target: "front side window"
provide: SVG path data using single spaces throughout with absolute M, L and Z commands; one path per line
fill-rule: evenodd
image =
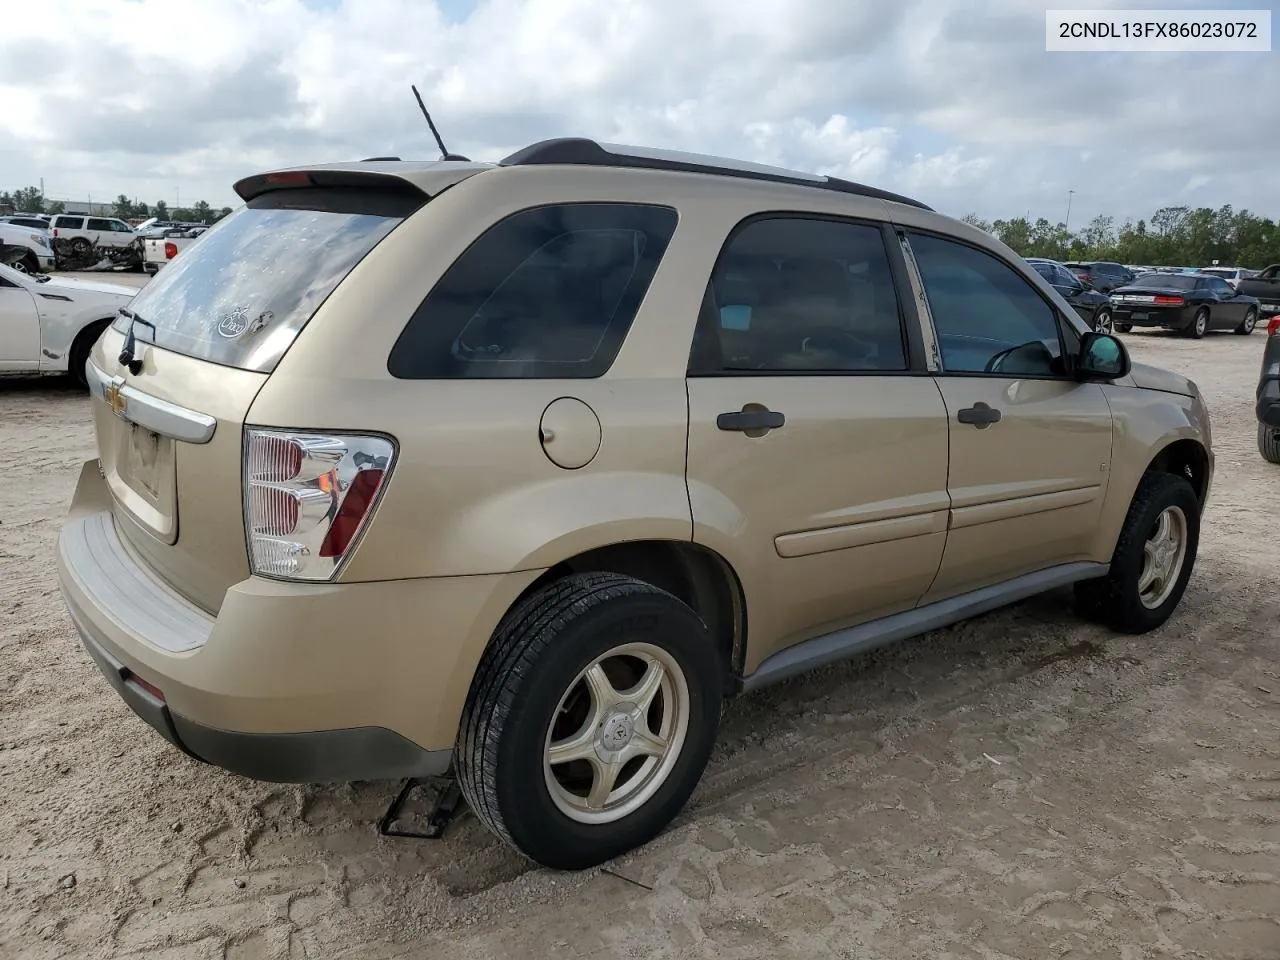
M 788 215 L 753 220 L 733 234 L 720 255 L 707 292 L 691 369 L 699 373 L 840 373 L 905 371 L 908 367 L 901 315 L 882 233 L 876 226 Z
M 407 323 L 391 352 L 387 366 L 392 375 L 401 379 L 512 378 L 590 378 L 602 376 L 614 362 L 677 225 L 677 212 L 670 207 L 620 203 L 570 203 L 532 208 L 510 216 L 486 230 L 448 269 Z
M 1066 373 L 1056 312 L 1022 276 L 998 258 L 972 247 L 937 237 L 913 233 L 908 238 L 922 279 L 946 372 L 955 373 L 983 373 L 1000 376 L 1060 376 Z

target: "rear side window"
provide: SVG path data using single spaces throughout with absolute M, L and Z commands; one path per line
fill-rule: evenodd
M 732 235 L 720 256 L 708 289 L 690 370 L 709 373 L 780 374 L 890 372 L 905 371 L 908 364 L 899 309 L 891 269 L 881 230 L 877 226 L 789 215 L 772 215 L 749 222 Z M 708 308 L 715 312 L 709 323 L 705 314 Z
M 270 373 L 320 305 L 356 265 L 383 238 L 426 200 L 422 197 L 368 189 L 296 188 L 266 193 L 224 218 L 145 286 L 128 307 L 138 319 L 133 328 L 137 339 L 195 358 L 248 370 Z M 115 330 L 126 331 L 130 321 L 122 315 L 114 322 Z
M 80 229 L 83 223 L 83 218 L 79 217 L 64 216 L 55 218 L 54 226 L 63 229 Z
M 112 231 L 112 222 L 108 220 L 103 219 L 89 218 L 87 229 L 94 231 Z
M 485 231 L 448 269 L 411 318 L 391 351 L 387 369 L 401 379 L 510 378 L 591 378 L 603 375 L 616 357 L 677 225 L 677 213 L 670 207 L 616 203 L 572 203 L 531 208 L 509 216 Z

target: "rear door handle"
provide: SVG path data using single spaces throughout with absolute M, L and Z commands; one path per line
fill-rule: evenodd
M 971 407 L 959 410 L 956 417 L 960 423 L 973 425 L 979 429 L 984 429 L 990 425 L 999 422 L 1002 416 L 1001 411 L 991 407 L 986 403 L 979 401 Z
M 750 409 L 745 408 L 736 412 L 727 412 L 719 414 L 716 421 L 718 429 L 725 431 L 747 432 L 766 431 L 781 428 L 785 423 L 785 417 L 783 413 L 760 408 Z

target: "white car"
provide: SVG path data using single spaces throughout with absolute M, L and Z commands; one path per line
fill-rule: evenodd
M 1250 278 L 1255 275 L 1256 271 L 1240 267 L 1218 266 L 1201 267 L 1200 273 L 1219 277 L 1226 280 L 1233 288 L 1239 285 L 1240 280 Z
M 27 274 L 0 264 L 0 374 L 68 373 L 80 383 L 85 383 L 85 365 L 91 348 L 121 307 L 126 306 L 138 291 L 134 288 L 116 284 Z
M 51 235 L 61 252 L 66 247 L 73 256 L 85 257 L 94 249 L 129 247 L 136 241 L 136 234 L 132 226 L 120 219 L 70 214 L 58 214 L 53 217 L 50 224 Z
M 0 264 L 11 266 L 24 273 L 33 274 L 54 269 L 55 259 L 48 232 L 28 226 L 7 222 L 0 222 Z

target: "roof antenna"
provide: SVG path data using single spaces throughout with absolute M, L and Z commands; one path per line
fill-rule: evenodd
M 422 98 L 416 86 L 411 84 L 412 91 L 438 145 L 442 156 L 441 160 L 452 161 L 471 162 L 466 157 L 448 152 L 440 135 L 426 108 Z

